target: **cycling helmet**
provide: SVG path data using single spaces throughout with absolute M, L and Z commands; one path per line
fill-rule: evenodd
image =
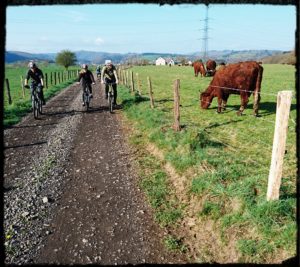
M 88 69 L 88 65 L 86 64 L 82 64 L 82 68 L 84 69 Z
M 31 68 L 37 67 L 36 66 L 36 65 L 34 61 L 31 61 L 28 63 L 28 67 Z
M 110 60 L 105 60 L 105 65 L 111 65 L 112 63 L 112 61 Z

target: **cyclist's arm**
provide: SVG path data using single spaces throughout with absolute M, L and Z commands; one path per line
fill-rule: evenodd
M 103 77 L 104 79 L 105 66 L 103 69 L 102 67 L 101 76 L 101 83 L 104 83 Z
M 117 72 L 116 70 L 113 71 L 116 81 L 116 83 L 118 83 L 118 79 Z
M 28 71 L 24 80 L 24 86 L 27 86 L 28 85 L 28 81 L 30 78 L 30 76 L 29 71 Z
M 83 75 L 80 73 L 79 73 L 77 81 L 79 84 Z
M 41 85 L 44 86 L 44 78 L 43 80 L 44 77 L 42 71 L 40 73 L 39 79 L 40 77 Z
M 90 72 L 90 76 L 93 83 L 95 83 L 95 81 L 94 76 L 92 72 Z
M 42 84 L 40 85 L 44 87 L 44 82 L 43 78 L 40 78 L 41 83 Z

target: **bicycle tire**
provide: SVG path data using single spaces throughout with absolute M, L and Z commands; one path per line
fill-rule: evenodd
M 110 113 L 113 113 L 113 97 L 110 93 L 109 100 L 109 109 Z
M 89 109 L 89 96 L 86 96 L 85 107 L 86 107 L 86 111 L 90 110 Z
M 39 115 L 39 111 L 38 100 L 36 96 L 34 96 L 34 109 L 33 110 L 34 114 L 34 118 L 37 119 L 38 119 Z
M 38 101 L 38 108 L 39 114 L 44 114 L 42 113 L 43 109 L 43 104 L 41 99 L 39 96 Z
M 86 87 L 84 95 L 85 108 L 87 112 L 89 109 L 90 99 L 89 95 L 89 91 L 88 87 Z

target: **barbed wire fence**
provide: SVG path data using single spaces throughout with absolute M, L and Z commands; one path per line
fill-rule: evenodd
M 264 127 L 272 127 L 274 130 L 273 143 L 269 144 L 261 140 L 256 139 L 256 143 L 260 144 L 271 153 L 271 165 L 269 169 L 269 173 L 267 191 L 267 201 L 278 200 L 281 182 L 284 156 L 286 149 L 287 130 L 295 129 L 293 125 L 296 125 L 295 119 L 290 116 L 291 103 L 293 98 L 295 97 L 290 89 L 285 91 L 279 91 L 277 94 L 273 93 L 257 92 L 258 94 L 276 97 L 276 105 L 277 103 L 275 121 L 268 120 L 260 116 L 254 117 L 259 121 L 266 122 L 268 126 L 264 123 Z M 176 79 L 173 84 L 174 98 L 174 122 L 173 127 L 174 131 L 181 131 L 180 122 L 180 80 Z M 130 89 L 131 93 L 135 93 L 135 89 L 134 84 L 135 84 L 133 71 L 129 71 L 121 66 L 118 70 L 119 77 L 123 77 L 120 80 L 121 84 Z M 150 77 L 147 77 L 148 91 L 149 100 L 151 109 L 155 108 L 151 79 Z M 255 93 L 254 91 L 250 91 L 243 89 L 218 86 L 213 86 L 222 89 L 228 89 L 239 92 Z M 212 139 L 223 144 L 233 150 L 238 152 L 238 149 L 214 136 L 212 136 Z M 137 93 L 142 97 L 142 86 L 137 72 L 136 75 L 136 81 L 138 90 Z M 251 161 L 259 166 L 261 166 L 267 170 L 267 167 L 263 166 L 260 162 L 251 159 Z M 240 109 L 234 108 L 226 108 L 226 112 L 237 111 Z M 193 125 L 194 122 L 190 121 L 185 122 L 190 123 L 189 127 L 199 127 L 199 125 Z M 243 136 L 244 140 L 248 140 L 248 136 L 239 132 L 239 136 Z M 216 105 L 211 105 L 212 108 L 218 108 L 218 104 Z M 292 122 L 293 126 L 288 126 L 290 120 Z M 129 76 L 131 81 L 129 82 Z

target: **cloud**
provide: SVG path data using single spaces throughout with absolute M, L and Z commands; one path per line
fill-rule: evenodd
M 98 37 L 97 37 L 94 42 L 96 45 L 102 45 L 104 42 L 102 38 Z
M 72 22 L 85 22 L 89 21 L 87 19 L 87 15 L 85 13 L 73 10 L 71 10 L 61 13 L 57 13 L 57 15 L 61 16 L 68 19 Z
M 38 39 L 41 41 L 49 41 L 50 40 L 49 37 L 45 36 L 42 36 Z

